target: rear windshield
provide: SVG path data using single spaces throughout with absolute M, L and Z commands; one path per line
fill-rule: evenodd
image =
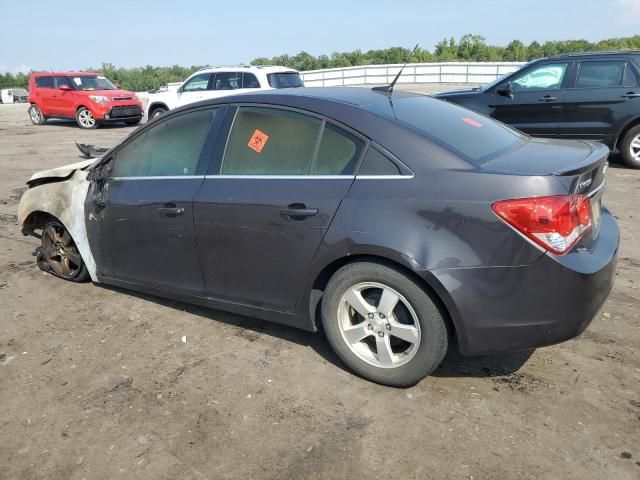
M 281 73 L 272 73 L 267 75 L 268 82 L 271 87 L 276 89 L 285 88 L 291 88 L 304 87 L 303 82 L 300 76 L 297 72 L 285 72 Z
M 115 90 L 116 88 L 106 77 L 98 75 L 82 75 L 80 76 L 70 76 L 69 78 L 72 83 L 72 87 L 76 90 L 82 90 L 86 91 L 97 90 Z
M 398 122 L 417 131 L 436 143 L 440 144 L 453 151 L 472 163 L 479 166 L 503 154 L 518 148 L 529 137 L 501 123 L 462 107 L 443 101 L 436 100 L 430 97 L 417 95 L 393 100 L 393 111 L 386 103 L 378 102 L 367 107 L 368 109 Z

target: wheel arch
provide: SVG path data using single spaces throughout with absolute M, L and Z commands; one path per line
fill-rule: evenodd
M 165 102 L 161 101 L 155 101 L 149 105 L 147 109 L 147 116 L 150 117 L 155 109 L 160 107 L 165 109 L 168 111 L 170 110 L 168 106 Z
M 627 132 L 636 126 L 640 125 L 640 116 L 638 116 L 628 122 L 627 123 L 620 132 L 614 144 L 615 148 L 619 149 L 620 145 L 624 138 Z
M 428 272 L 423 276 L 417 273 L 407 262 L 384 255 L 367 253 L 361 253 L 339 257 L 325 265 L 314 278 L 306 297 L 308 300 L 309 314 L 313 330 L 317 330 L 317 325 L 321 324 L 319 318 L 322 296 L 330 279 L 339 269 L 348 264 L 358 262 L 370 262 L 385 265 L 400 271 L 406 275 L 424 290 L 433 300 L 439 308 L 444 318 L 450 338 L 460 342 L 464 342 L 464 327 L 459 319 L 458 312 L 451 298 L 444 288 L 436 278 Z

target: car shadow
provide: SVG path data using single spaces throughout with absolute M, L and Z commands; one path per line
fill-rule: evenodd
M 46 124 L 39 126 L 54 126 L 71 128 L 80 129 L 77 124 L 75 120 L 69 119 L 47 119 Z M 130 126 L 127 125 L 123 122 L 117 122 L 115 123 L 107 123 L 99 125 L 98 129 L 117 129 L 125 127 L 136 127 L 140 125 Z
M 142 293 L 108 285 L 98 284 L 96 286 L 138 298 L 170 308 L 206 318 L 212 321 L 221 322 L 247 331 L 269 336 L 311 348 L 326 361 L 343 370 L 355 375 L 340 359 L 334 352 L 325 337 L 321 329 L 315 333 L 284 325 L 236 314 Z M 453 344 L 441 364 L 431 375 L 437 377 L 491 377 L 508 375 L 517 371 L 523 366 L 535 350 L 469 357 L 460 355 L 457 345 Z
M 455 344 L 448 352 L 443 361 L 432 375 L 436 377 L 494 377 L 508 375 L 515 373 L 527 362 L 535 350 L 527 350 L 486 355 L 470 356 L 463 356 Z

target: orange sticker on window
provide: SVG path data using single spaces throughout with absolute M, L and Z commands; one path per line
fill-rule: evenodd
M 463 117 L 462 120 L 468 124 L 473 126 L 477 128 L 480 128 L 484 126 L 479 122 L 475 120 L 468 117 Z
M 247 146 L 258 153 L 261 153 L 267 142 L 270 136 L 263 132 L 258 129 L 256 129 L 250 139 Z

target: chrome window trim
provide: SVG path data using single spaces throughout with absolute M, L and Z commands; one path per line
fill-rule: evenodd
M 356 179 L 371 180 L 382 180 L 405 179 L 413 179 L 415 175 L 404 175 L 401 174 L 397 175 L 360 175 L 356 176 Z
M 279 179 L 277 180 L 286 179 L 316 179 L 320 180 L 335 179 L 354 179 L 355 175 L 316 175 L 302 174 L 300 175 L 208 175 L 204 177 L 207 179 Z
M 177 175 L 172 176 L 141 176 L 119 177 L 110 177 L 109 180 L 117 180 L 121 181 L 126 180 L 153 180 L 168 179 L 172 180 L 181 179 L 204 179 L 205 175 Z

